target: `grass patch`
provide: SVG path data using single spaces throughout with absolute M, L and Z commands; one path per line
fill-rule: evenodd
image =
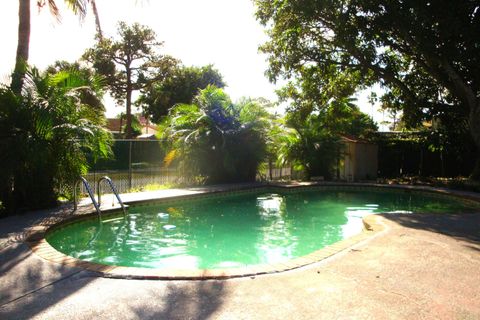
M 169 189 L 176 187 L 176 185 L 171 183 L 167 183 L 169 184 L 150 184 L 143 186 L 129 189 L 128 192 L 131 193 L 141 192 L 148 191 L 153 191 Z

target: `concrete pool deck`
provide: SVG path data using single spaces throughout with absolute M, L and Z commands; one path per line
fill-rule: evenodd
M 380 218 L 386 227 L 382 232 L 321 262 L 298 269 L 277 274 L 225 280 L 187 281 L 124 280 L 99 277 L 97 273 L 82 269 L 49 262 L 35 255 L 23 241 L 27 230 L 43 221 L 71 214 L 71 207 L 66 205 L 56 210 L 36 212 L 0 219 L 0 319 L 89 319 L 93 318 L 110 319 L 308 319 L 480 319 L 480 213 L 441 215 L 428 214 L 416 215 L 385 215 Z M 186 192 L 203 192 L 191 189 Z M 171 194 L 184 191 L 167 191 Z

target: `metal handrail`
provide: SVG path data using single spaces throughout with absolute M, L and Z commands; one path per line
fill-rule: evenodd
M 77 189 L 79 185 L 80 182 L 83 182 L 85 189 L 86 189 L 99 216 L 99 218 L 101 217 L 101 213 L 100 206 L 95 199 L 94 194 L 89 183 L 88 182 L 84 177 L 80 177 L 78 181 L 75 183 L 73 192 L 74 194 L 74 209 L 76 212 L 77 208 Z
M 112 180 L 107 176 L 104 176 L 100 178 L 97 183 L 97 190 L 98 204 L 101 205 L 101 195 L 100 184 L 104 179 L 108 183 L 110 187 L 117 199 L 124 213 L 125 216 L 127 214 L 126 209 L 124 205 Z

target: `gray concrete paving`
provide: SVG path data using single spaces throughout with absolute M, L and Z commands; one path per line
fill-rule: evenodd
M 383 220 L 388 229 L 370 239 L 315 265 L 280 274 L 221 281 L 161 281 L 112 279 L 102 278 L 93 273 L 50 263 L 34 255 L 22 241 L 21 231 L 38 220 L 36 212 L 27 215 L 0 220 L 0 238 L 4 244 L 0 252 L 0 319 L 268 319 L 480 319 L 480 214 L 452 215 L 385 215 Z M 38 215 L 51 216 L 69 214 L 69 207 Z

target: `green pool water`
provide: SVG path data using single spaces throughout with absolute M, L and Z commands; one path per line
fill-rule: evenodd
M 47 240 L 54 248 L 68 255 L 84 260 L 110 265 L 155 268 L 203 269 L 230 268 L 267 263 L 277 263 L 308 254 L 323 247 L 360 232 L 362 228 L 362 216 L 379 212 L 416 213 L 427 212 L 431 213 L 462 212 L 475 210 L 474 205 L 446 198 L 428 196 L 423 194 L 399 192 L 345 191 L 328 191 L 308 190 L 299 192 L 280 194 L 266 191 L 157 205 L 131 207 L 126 218 L 122 215 L 105 217 L 101 223 L 95 218 L 72 223 L 48 233 Z

